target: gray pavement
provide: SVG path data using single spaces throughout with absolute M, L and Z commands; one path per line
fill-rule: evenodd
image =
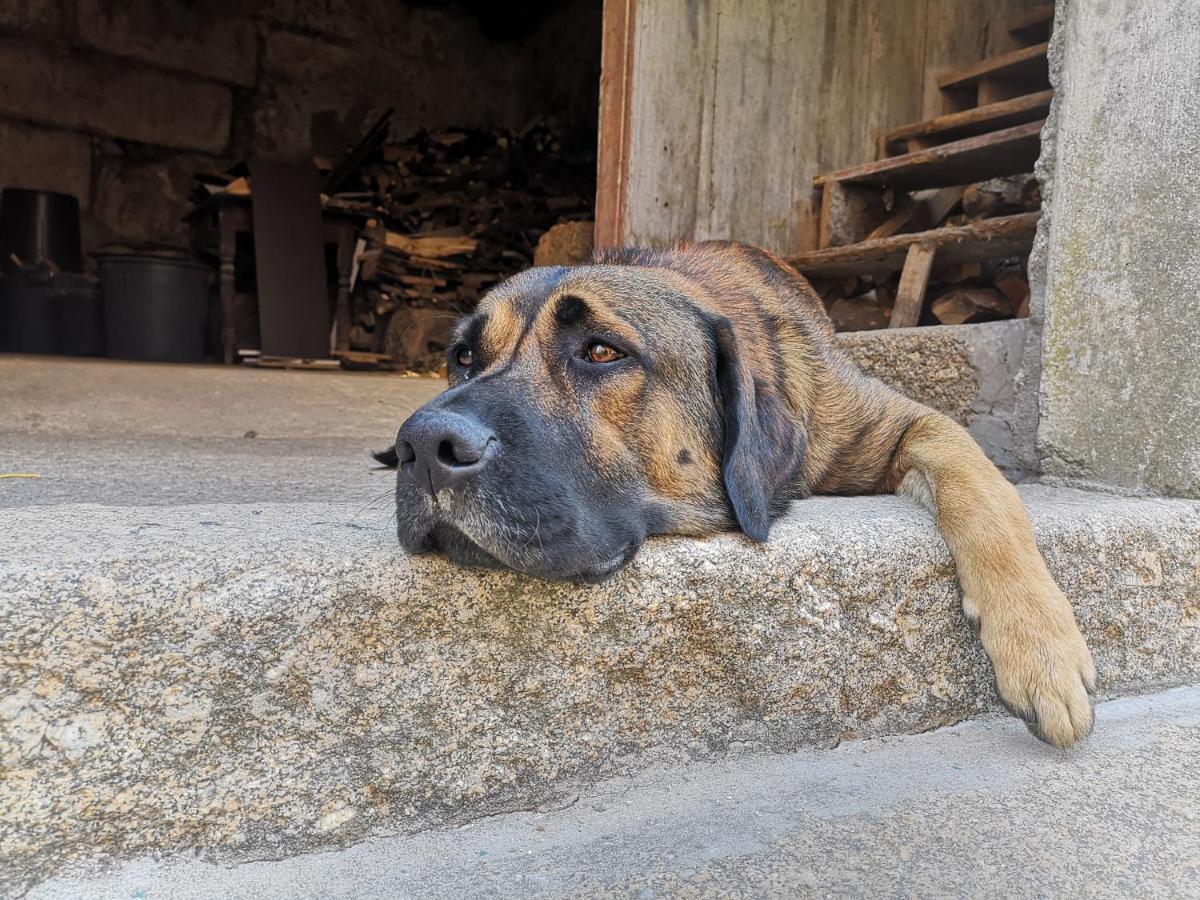
M 220 438 L 140 436 L 136 437 L 0 434 L 0 473 L 33 473 L 39 478 L 0 478 L 0 509 L 82 503 L 115 506 L 166 506 L 203 503 L 368 503 L 390 493 L 395 481 L 392 471 L 378 467 L 369 452 L 384 448 L 394 437 L 395 425 L 381 424 L 377 441 L 360 438 Z
M 202 503 L 316 502 L 367 503 L 388 492 L 392 479 L 376 467 L 369 452 L 388 446 L 406 416 L 445 387 L 441 380 L 369 373 L 283 371 L 196 365 L 165 365 L 102 360 L 0 355 L 0 473 L 33 473 L 39 478 L 0 478 L 0 509 L 73 503 L 156 506 Z
M 535 896 L 1139 897 L 1197 897 L 1200 882 L 1200 687 L 1183 688 L 1101 704 L 1095 736 L 1076 752 L 1057 752 L 1029 740 L 1020 724 L 1006 718 L 981 720 L 921 735 L 847 743 L 831 749 L 653 770 L 601 783 L 530 811 L 492 817 L 458 829 L 370 839 L 340 851 L 237 864 L 192 859 L 132 861 L 106 873 L 78 873 L 41 883 L 32 898 L 389 898 Z

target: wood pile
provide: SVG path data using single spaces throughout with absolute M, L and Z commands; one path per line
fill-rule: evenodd
M 913 232 L 931 232 L 936 235 L 939 229 L 960 227 L 990 219 L 1037 211 L 1041 204 L 1040 185 L 1031 175 L 1016 175 L 963 186 L 895 194 L 888 197 L 890 212 L 865 240 L 875 240 Z M 1017 256 L 937 266 L 936 257 L 923 295 L 928 298 L 920 315 L 920 324 L 962 324 L 1028 316 L 1029 293 L 1025 257 Z M 888 327 L 897 303 L 907 293 L 899 271 L 841 277 L 812 278 L 838 331 L 853 331 Z
M 540 236 L 558 223 L 590 220 L 593 214 L 595 183 L 594 135 L 567 136 L 548 118 L 517 132 L 495 129 L 458 129 L 431 134 L 423 131 L 404 141 L 384 144 L 327 204 L 369 214 L 359 247 L 350 344 L 353 350 L 385 354 L 406 368 L 421 369 L 440 364 L 445 334 L 431 333 L 428 341 L 413 343 L 412 328 L 439 333 L 436 322 L 450 323 L 457 315 L 470 310 L 493 284 L 532 265 Z M 412 310 L 437 310 L 442 316 L 416 315 Z M 413 353 L 428 344 L 426 353 Z

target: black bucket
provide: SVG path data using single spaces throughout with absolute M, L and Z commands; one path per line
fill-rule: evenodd
M 58 280 L 66 283 L 61 294 L 57 299 L 58 311 L 58 352 L 65 355 L 80 356 L 104 356 L 106 352 L 106 342 L 104 309 L 99 287 L 94 280 L 89 282 L 78 276 L 66 276 Z
M 203 359 L 211 270 L 205 265 L 187 260 L 133 255 L 100 257 L 99 268 L 105 315 L 108 355 L 115 358 L 160 361 L 197 362 Z
M 11 352 L 99 356 L 104 355 L 104 322 L 100 294 L 94 278 L 72 273 L 53 273 L 44 269 L 31 268 L 14 271 L 0 279 L 0 350 Z
M 0 281 L 0 351 L 20 353 L 56 353 L 58 349 L 56 322 L 57 315 L 56 298 L 58 294 L 53 273 L 43 269 L 21 269 L 5 275 Z
M 43 265 L 46 260 L 64 272 L 81 272 L 83 267 L 78 199 L 73 195 L 6 187 L 0 194 L 0 267 L 9 272 L 16 267 L 10 256 L 15 255 L 27 266 Z

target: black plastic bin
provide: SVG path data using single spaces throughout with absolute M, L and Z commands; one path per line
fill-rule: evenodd
M 21 269 L 0 278 L 0 350 L 7 352 L 52 354 L 58 352 L 57 315 L 57 303 L 58 291 L 53 273 L 43 269 Z
M 86 281 L 81 277 L 76 277 L 67 282 L 57 300 L 58 308 L 58 352 L 65 355 L 80 356 L 106 356 L 106 333 L 104 311 L 99 287 L 94 280 Z
M 104 301 L 108 356 L 116 358 L 159 361 L 196 362 L 203 360 L 211 269 L 195 261 L 147 256 L 100 256 L 99 263 L 101 289 Z
M 44 269 L 29 268 L 18 270 L 0 278 L 0 351 L 91 356 L 104 356 L 104 330 L 103 311 L 98 287 L 94 278 L 74 273 L 54 273 Z

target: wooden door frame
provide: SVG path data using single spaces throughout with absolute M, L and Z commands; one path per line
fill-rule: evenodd
M 599 109 L 595 222 L 595 244 L 597 248 L 618 246 L 625 242 L 629 157 L 636 0 L 603 0 L 601 73 L 599 91 Z

